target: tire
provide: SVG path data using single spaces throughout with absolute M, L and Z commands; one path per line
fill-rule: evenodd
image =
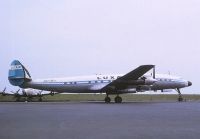
M 110 103 L 111 101 L 110 97 L 105 97 L 105 103 Z
M 120 96 L 116 96 L 118 97 L 115 97 L 115 103 L 122 103 L 122 98 Z

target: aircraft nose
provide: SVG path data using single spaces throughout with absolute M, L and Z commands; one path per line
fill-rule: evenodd
M 188 86 L 192 86 L 192 82 L 190 81 L 188 81 Z

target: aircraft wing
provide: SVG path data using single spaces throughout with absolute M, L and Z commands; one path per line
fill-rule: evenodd
M 20 94 L 19 93 L 20 89 L 15 92 L 11 91 L 12 92 L 4 92 L 6 91 L 6 87 L 1 93 L 0 91 L 0 95 L 5 96 L 11 96 L 22 95 Z
M 129 81 L 136 80 L 143 76 L 145 73 L 154 68 L 154 65 L 144 65 L 140 66 L 132 71 L 117 79 L 112 82 L 103 88 L 102 91 L 106 91 L 114 88 L 116 89 L 120 89 L 120 88 L 124 87 L 125 83 Z
M 18 94 L 14 93 L 11 92 L 11 93 L 7 93 L 7 92 L 0 92 L 0 95 L 2 95 L 2 96 L 15 96 L 15 95 L 18 95 Z M 20 95 L 20 94 L 19 94 Z

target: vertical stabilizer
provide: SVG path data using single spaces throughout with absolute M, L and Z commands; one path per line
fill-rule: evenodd
M 9 70 L 8 77 L 9 82 L 13 85 L 16 86 L 21 86 L 26 82 L 27 82 L 31 81 L 31 77 L 28 71 L 18 60 L 14 60 L 11 64 L 11 66 Z

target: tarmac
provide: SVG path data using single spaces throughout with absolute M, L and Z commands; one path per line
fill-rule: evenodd
M 110 103 L 112 104 L 104 104 L 104 102 L 77 102 L 71 103 L 67 102 L 59 103 L 0 103 L 0 139 L 200 139 L 200 102 L 167 102 L 163 103 L 149 102 L 134 102 L 118 104 Z

